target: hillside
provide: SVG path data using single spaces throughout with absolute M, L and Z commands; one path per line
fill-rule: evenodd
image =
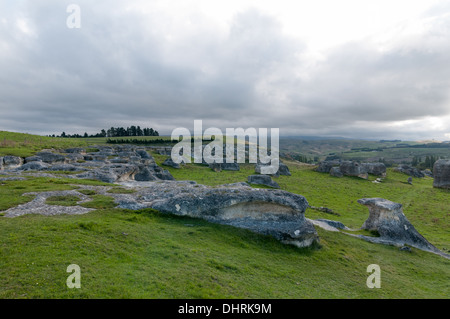
M 412 248 L 410 252 L 400 250 L 396 247 L 374 244 L 340 233 L 330 232 L 316 227 L 320 240 L 320 247 L 302 249 L 285 245 L 272 238 L 229 226 L 219 225 L 196 219 L 166 215 L 150 209 L 135 211 L 114 208 L 110 197 L 86 191 L 94 201 L 87 206 L 97 210 L 83 215 L 38 216 L 29 215 L 13 218 L 0 218 L 0 269 L 0 298 L 449 298 L 450 260 Z M 285 160 L 293 176 L 281 176 L 276 179 L 282 189 L 305 196 L 311 205 L 328 207 L 340 216 L 307 209 L 306 217 L 312 219 L 323 218 L 337 220 L 357 230 L 368 216 L 367 208 L 357 203 L 357 199 L 365 197 L 381 197 L 403 204 L 405 215 L 420 233 L 439 249 L 449 253 L 449 190 L 432 188 L 432 178 L 414 179 L 413 186 L 406 183 L 407 176 L 389 169 L 387 177 L 381 184 L 352 177 L 336 178 L 314 171 L 314 166 Z M 0 211 L 30 201 L 32 197 L 20 195 L 29 192 L 77 189 L 80 185 L 114 186 L 115 192 L 133 191 L 96 181 L 71 179 L 68 172 L 62 172 L 53 177 L 28 177 L 24 180 L 1 180 L 0 185 Z M 193 180 L 210 186 L 243 181 L 255 171 L 253 165 L 243 164 L 240 171 L 215 172 L 207 167 L 195 164 L 189 164 L 179 169 L 166 167 L 177 180 Z M 70 290 L 65 285 L 67 277 L 66 266 L 74 263 L 80 265 L 82 272 L 82 289 Z M 381 268 L 382 289 L 368 289 L 366 285 L 367 274 L 366 269 L 369 264 L 379 264 Z M 48 147 L 61 147 L 67 140 L 51 140 L 28 137 L 36 148 L 44 144 Z M 161 164 L 168 157 L 153 153 L 156 163 Z M 22 152 L 25 146 L 18 144 L 11 148 Z M 59 204 L 72 205 L 67 199 L 59 199 Z

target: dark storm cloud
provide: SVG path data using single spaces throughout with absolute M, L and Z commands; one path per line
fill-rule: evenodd
M 383 124 L 432 116 L 438 117 L 450 113 L 448 101 L 449 74 L 449 18 L 444 16 L 432 21 L 432 27 L 425 33 L 391 45 L 386 51 L 380 51 L 371 41 L 349 43 L 330 50 L 324 60 L 313 63 L 302 57 L 308 49 L 306 44 L 283 33 L 281 22 L 268 14 L 252 9 L 237 13 L 225 32 L 200 14 L 191 17 L 191 22 L 185 27 L 168 13 L 126 11 L 127 1 L 90 2 L 78 1 L 82 11 L 81 29 L 66 28 L 66 8 L 70 1 L 24 1 L 14 6 L 2 4 L 0 16 L 0 93 L 0 129 L 40 133 L 81 132 L 96 132 L 101 128 L 120 125 L 151 125 L 167 135 L 177 126 L 192 127 L 194 119 L 203 119 L 205 126 L 232 127 L 278 127 L 286 134 L 337 134 L 363 136 L 378 136 L 389 131 Z M 448 125 L 441 133 L 450 131 Z

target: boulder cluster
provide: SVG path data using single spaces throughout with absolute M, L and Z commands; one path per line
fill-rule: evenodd
M 416 168 L 406 164 L 399 164 L 397 168 L 393 169 L 398 172 L 403 173 L 412 177 L 418 178 L 422 178 L 426 176 L 430 176 L 431 175 L 429 171 L 427 170 L 420 170 Z
M 84 179 L 92 179 L 104 182 L 111 183 L 128 180 L 144 181 L 165 180 L 172 180 L 174 179 L 170 172 L 158 166 L 153 159 L 144 148 L 138 148 L 134 146 L 121 145 L 119 146 L 97 146 L 88 151 L 82 148 L 70 148 L 58 152 L 54 150 L 45 150 L 40 152 L 33 156 L 24 158 L 13 156 L 0 157 L 1 169 L 5 169 L 21 171 L 59 171 L 80 172 L 77 174 L 69 176 Z
M 382 163 L 360 163 L 356 161 L 327 160 L 319 163 L 316 171 L 325 173 L 329 173 L 330 175 L 335 177 L 352 176 L 367 179 L 369 174 L 381 177 L 386 177 L 386 166 Z

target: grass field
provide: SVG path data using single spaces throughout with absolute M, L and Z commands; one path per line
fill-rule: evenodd
M 114 208 L 114 204 L 108 197 L 87 191 L 94 201 L 82 205 L 97 209 L 85 215 L 51 217 L 30 215 L 14 218 L 0 217 L 0 298 L 450 298 L 450 261 L 442 257 L 415 249 L 410 252 L 401 251 L 395 247 L 372 244 L 340 233 L 327 232 L 317 227 L 320 238 L 320 248 L 304 249 L 284 245 L 273 238 L 228 226 L 212 224 L 202 220 L 165 215 L 153 210 L 132 211 Z M 414 179 L 412 186 L 406 183 L 407 176 L 388 170 L 388 176 L 381 185 L 351 177 L 337 178 L 313 171 L 312 166 L 286 161 L 293 175 L 276 178 L 282 189 L 304 195 L 311 205 L 329 207 L 341 216 L 336 216 L 308 209 L 306 213 L 308 218 L 323 218 L 339 220 L 350 227 L 359 228 L 368 215 L 367 208 L 355 202 L 359 197 L 383 197 L 403 204 L 405 214 L 419 232 L 440 249 L 449 252 L 449 191 L 432 188 L 432 179 Z M 107 185 L 99 182 L 64 178 L 41 178 L 31 177 L 25 181 L 0 181 L 0 211 L 32 199 L 21 195 L 25 192 L 76 189 L 80 184 Z M 245 181 L 247 176 L 253 172 L 253 165 L 242 165 L 240 172 L 224 171 L 217 173 L 204 166 L 190 164 L 180 169 L 168 168 L 177 179 L 188 179 L 212 186 L 232 182 Z M 370 289 L 366 287 L 367 267 L 370 263 L 381 266 L 381 289 Z M 67 268 L 72 263 L 81 267 L 81 289 L 70 289 L 66 287 Z M 54 203 L 73 205 L 70 198 L 56 198 Z M 167 157 L 154 154 L 159 165 Z M 111 192 L 127 192 L 117 187 Z
M 83 190 L 92 200 L 81 205 L 96 210 L 84 215 L 51 217 L 30 215 L 14 218 L 1 217 L 4 210 L 32 200 L 33 196 L 21 196 L 28 192 L 77 189 L 81 185 L 109 185 L 95 181 L 70 179 L 63 174 L 58 174 L 59 178 L 29 177 L 24 181 L 0 181 L 0 298 L 450 298 L 450 261 L 442 257 L 414 249 L 409 253 L 394 247 L 373 244 L 339 233 L 328 232 L 317 228 L 320 238 L 320 247 L 302 249 L 284 245 L 270 237 L 227 226 L 212 224 L 202 220 L 165 215 L 151 209 L 138 211 L 118 209 L 111 197 L 88 190 Z M 448 253 L 450 244 L 450 191 L 432 188 L 432 178 L 414 179 L 412 186 L 406 182 L 407 176 L 389 169 L 387 178 L 380 184 L 352 177 L 335 178 L 313 170 L 313 166 L 285 160 L 293 176 L 281 176 L 275 179 L 282 189 L 306 196 L 310 205 L 328 207 L 339 215 L 333 215 L 310 209 L 306 210 L 306 217 L 338 220 L 351 228 L 358 229 L 368 216 L 367 208 L 357 203 L 357 199 L 365 197 L 381 197 L 403 204 L 405 214 L 416 229 L 438 248 Z M 29 156 L 44 148 L 88 147 L 104 143 L 107 139 L 61 139 L 0 131 L 0 155 Z M 215 172 L 203 165 L 189 164 L 179 169 L 166 167 L 177 180 L 193 180 L 210 186 L 246 181 L 247 176 L 254 173 L 254 164 L 242 164 L 240 171 Z M 367 265 L 376 263 L 381 267 L 382 289 L 370 289 L 366 287 Z M 70 289 L 66 287 L 67 267 L 71 264 L 78 264 L 82 271 L 82 289 Z M 69 206 L 76 204 L 76 199 L 70 196 L 49 198 L 47 204 Z M 125 193 L 133 191 L 115 186 L 109 193 Z M 154 157 L 159 165 L 168 157 L 154 153 Z

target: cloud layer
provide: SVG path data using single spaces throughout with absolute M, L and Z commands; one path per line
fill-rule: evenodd
M 278 127 L 283 135 L 336 135 L 352 137 L 418 139 L 447 139 L 450 132 L 450 54 L 450 7 L 442 5 L 432 7 L 420 17 L 389 27 L 383 32 L 334 46 L 319 54 L 312 51 L 307 39 L 285 32 L 283 22 L 276 15 L 257 7 L 248 7 L 236 11 L 226 23 L 217 21 L 189 2 L 189 8 L 171 7 L 157 1 L 144 7 L 141 2 L 111 1 L 98 2 L 78 1 L 81 11 L 81 29 L 69 29 L 66 25 L 68 1 L 21 1 L 0 4 L 0 129 L 44 134 L 59 133 L 63 130 L 70 133 L 94 132 L 112 126 L 139 125 L 156 128 L 160 133 L 170 134 L 173 129 L 180 126 L 192 128 L 194 119 L 202 119 L 205 127 Z

